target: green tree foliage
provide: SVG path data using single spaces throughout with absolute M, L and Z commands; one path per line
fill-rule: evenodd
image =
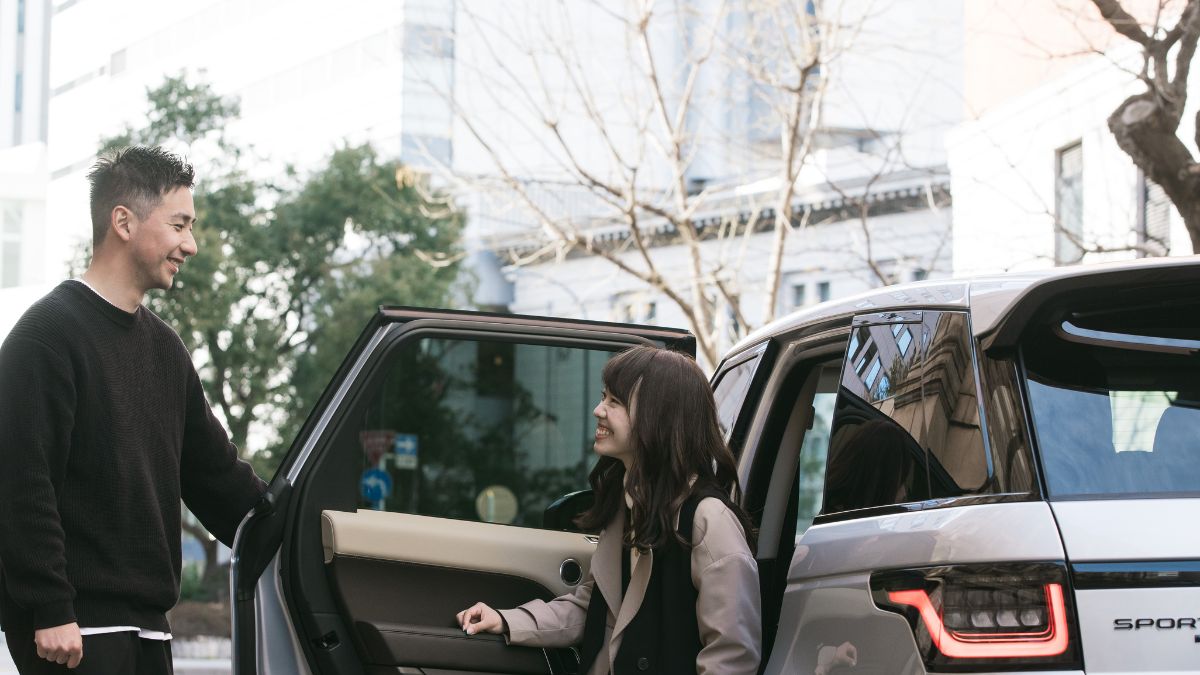
M 181 75 L 149 90 L 147 124 L 102 141 L 102 150 L 133 144 L 185 146 L 197 169 L 195 237 L 200 251 L 181 269 L 172 292 L 151 294 L 149 307 L 176 329 L 196 359 L 209 399 L 223 417 L 237 446 L 245 452 L 252 431 L 274 436 L 266 449 L 246 458 L 269 479 L 293 436 L 365 323 L 380 304 L 446 306 L 457 271 L 453 264 L 433 265 L 431 259 L 451 260 L 462 222 L 461 215 L 420 193 L 408 180 L 401 164 L 380 158 L 369 145 L 343 147 L 303 181 L 289 171 L 282 185 L 252 179 L 240 168 L 243 153 L 225 138 L 223 129 L 239 114 L 237 103 L 217 96 L 205 83 L 194 84 Z M 194 523 L 184 527 L 205 545 L 215 563 L 215 546 Z

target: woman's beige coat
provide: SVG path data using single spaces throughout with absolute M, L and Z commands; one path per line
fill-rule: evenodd
M 757 566 L 736 516 L 719 499 L 707 498 L 699 503 L 694 518 L 691 563 L 692 581 L 698 592 L 696 610 L 702 647 L 697 659 L 697 673 L 704 675 L 755 675 L 761 658 L 761 615 Z M 653 552 L 640 556 L 634 550 L 630 581 L 625 598 L 621 601 L 621 535 L 625 520 L 624 509 L 601 533 L 588 578 L 571 593 L 547 602 L 537 600 L 500 612 L 508 626 L 510 644 L 540 647 L 567 647 L 581 644 L 589 601 L 594 585 L 600 588 L 609 606 L 604 644 L 589 674 L 610 675 L 624 632 L 643 602 L 653 563 Z

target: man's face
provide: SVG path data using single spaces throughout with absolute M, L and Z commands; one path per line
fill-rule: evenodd
M 135 215 L 131 215 L 130 242 L 133 262 L 137 279 L 143 290 L 154 289 L 169 289 L 185 260 L 197 252 L 197 247 L 192 230 L 195 220 L 195 210 L 190 189 L 179 187 L 165 194 L 160 203 L 142 220 Z

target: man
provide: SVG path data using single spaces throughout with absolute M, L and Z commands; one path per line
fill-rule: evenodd
M 0 620 L 11 654 L 21 673 L 172 673 L 169 626 L 165 614 L 178 600 L 181 561 L 180 499 L 224 543 L 231 544 L 237 525 L 265 489 L 263 483 L 243 461 L 209 408 L 198 376 L 178 335 L 141 303 L 149 289 L 169 289 L 182 264 L 196 253 L 192 166 L 160 148 L 131 147 L 99 161 L 90 174 L 93 260 L 82 278 L 65 281 L 25 312 L 0 349 Z

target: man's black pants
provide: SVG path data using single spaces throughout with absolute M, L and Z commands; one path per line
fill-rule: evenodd
M 38 657 L 32 631 L 10 630 L 5 633 L 6 642 L 15 664 L 21 675 L 173 675 L 171 642 L 140 638 L 135 631 L 127 631 L 83 636 L 83 656 L 78 668 L 69 669 L 64 665 L 56 664 Z

